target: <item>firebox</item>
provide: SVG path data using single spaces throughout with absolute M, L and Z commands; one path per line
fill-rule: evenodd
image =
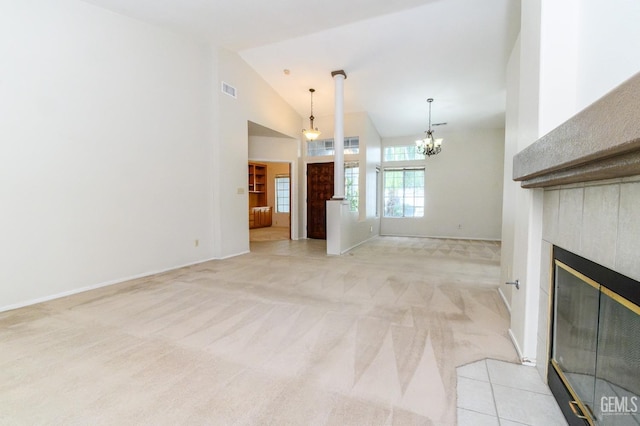
M 561 248 L 554 246 L 552 310 L 548 380 L 549 386 L 570 425 L 640 425 L 640 283 L 632 279 Z

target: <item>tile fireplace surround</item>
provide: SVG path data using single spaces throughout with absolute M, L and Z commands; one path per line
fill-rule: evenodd
M 515 156 L 513 177 L 524 188 L 541 188 L 544 192 L 543 198 L 541 274 L 539 312 L 537 367 L 543 379 L 547 377 L 550 291 L 552 247 L 556 245 L 636 280 L 640 280 L 640 196 L 640 74 L 637 74 Z

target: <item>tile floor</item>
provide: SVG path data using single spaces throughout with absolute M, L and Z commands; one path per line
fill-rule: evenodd
M 457 413 L 459 426 L 515 426 L 519 425 L 546 426 L 565 425 L 567 424 L 558 406 L 547 385 L 543 382 L 535 368 L 486 358 L 457 368 Z

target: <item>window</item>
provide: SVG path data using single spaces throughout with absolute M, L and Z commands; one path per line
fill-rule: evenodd
M 359 201 L 358 181 L 359 181 L 359 162 L 350 162 L 345 164 L 345 196 L 349 201 L 350 211 L 358 211 Z
M 349 138 L 344 138 L 344 154 L 358 154 L 359 152 L 359 137 L 347 137 Z
M 333 139 L 325 139 L 321 140 L 309 141 L 307 145 L 307 156 L 326 156 L 334 154 L 334 148 Z
M 384 217 L 424 217 L 424 195 L 425 173 L 424 168 L 392 168 L 384 170 Z
M 393 146 L 385 147 L 383 153 L 383 161 L 397 161 L 420 160 L 425 159 L 425 155 L 418 152 L 416 145 L 408 145 L 404 146 Z
M 277 175 L 275 179 L 276 197 L 276 213 L 290 213 L 290 177 L 287 175 Z
M 334 143 L 334 139 L 323 139 L 321 140 L 309 141 L 307 144 L 307 156 L 311 157 L 316 156 L 327 156 L 334 155 L 335 151 Z M 359 154 L 359 137 L 348 137 L 344 139 L 344 154 Z

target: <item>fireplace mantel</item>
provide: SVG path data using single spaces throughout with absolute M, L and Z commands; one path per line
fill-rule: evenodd
M 523 150 L 514 157 L 513 172 L 513 179 L 520 182 L 523 188 L 540 188 L 565 184 L 626 177 L 640 174 L 640 72 L 597 101 Z

